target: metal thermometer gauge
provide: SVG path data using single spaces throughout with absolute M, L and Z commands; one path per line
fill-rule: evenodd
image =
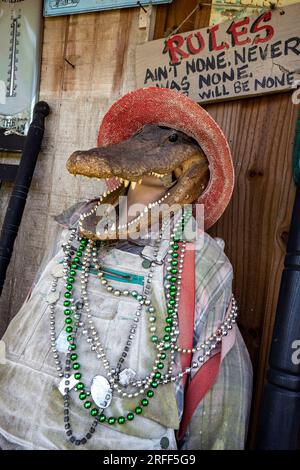
M 37 100 L 40 59 L 40 46 L 42 13 L 42 0 L 0 0 L 0 149 L 10 149 L 11 136 L 26 136 L 31 118 L 34 104 Z M 14 150 L 21 150 L 14 145 Z M 23 140 L 18 139 L 19 143 Z
M 16 78 L 17 66 L 16 68 L 17 60 L 17 55 L 19 51 L 17 48 L 20 42 L 16 39 L 20 34 L 19 30 L 20 28 L 20 21 L 21 15 L 16 14 L 13 12 L 11 19 L 11 33 L 9 61 L 8 80 L 7 90 L 6 94 L 7 98 L 16 96 Z

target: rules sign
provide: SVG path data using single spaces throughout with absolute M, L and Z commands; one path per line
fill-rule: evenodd
M 266 11 L 257 16 L 238 19 L 182 34 L 177 34 L 165 39 L 152 41 L 137 47 L 136 65 L 137 69 L 137 87 L 157 86 L 170 88 L 181 92 L 198 102 L 206 102 L 237 98 L 287 90 L 294 88 L 300 83 L 300 3 L 278 9 Z

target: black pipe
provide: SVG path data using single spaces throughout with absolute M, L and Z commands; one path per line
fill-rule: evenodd
M 292 217 L 285 260 L 285 266 L 282 276 L 269 360 L 269 369 L 261 407 L 257 441 L 258 449 L 283 450 L 297 449 L 300 424 L 300 184 L 298 184 Z
M 16 236 L 17 236 L 28 194 L 36 163 L 41 147 L 42 140 L 44 132 L 44 123 L 45 117 L 49 114 L 50 110 L 49 106 L 46 102 L 40 101 L 35 105 L 33 113 L 33 118 L 28 130 L 15 182 L 6 212 L 0 238 L 0 295 L 1 295 L 6 276 L 6 272 L 10 261 Z

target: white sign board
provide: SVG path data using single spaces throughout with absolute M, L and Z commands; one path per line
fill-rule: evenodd
M 182 92 L 197 102 L 206 102 L 237 98 L 287 90 L 291 89 L 296 81 L 300 79 L 300 3 L 279 9 L 266 11 L 255 16 L 241 18 L 182 34 L 176 34 L 168 38 L 149 42 L 137 47 L 136 67 L 138 87 L 147 87 L 151 86 L 166 87 Z

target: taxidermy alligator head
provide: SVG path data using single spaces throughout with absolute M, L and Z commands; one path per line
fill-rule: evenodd
M 166 191 L 169 195 L 162 201 L 170 206 L 174 204 L 191 204 L 197 200 L 207 185 L 209 178 L 208 162 L 198 143 L 192 138 L 180 131 L 157 125 L 147 124 L 130 138 L 119 143 L 95 148 L 85 151 L 76 151 L 69 158 L 67 162 L 67 169 L 71 174 L 102 179 L 117 178 L 119 183 L 114 190 L 104 194 L 102 204 L 114 204 L 121 195 L 125 195 L 129 184 L 133 190 L 137 184 L 141 184 L 144 177 L 151 175 L 166 181 Z M 89 238 L 98 239 L 91 225 L 91 220 L 85 219 L 80 232 Z M 149 217 L 145 217 L 140 222 L 140 230 L 149 223 Z M 127 235 L 130 235 L 129 227 L 126 227 Z M 95 218 L 92 223 L 98 222 Z

